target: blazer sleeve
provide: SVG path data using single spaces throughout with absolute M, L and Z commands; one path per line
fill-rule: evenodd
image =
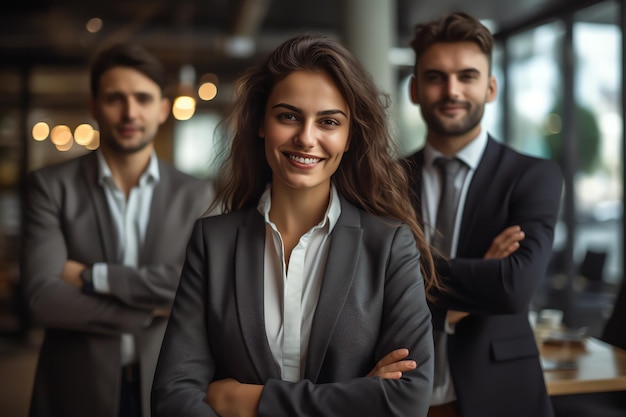
M 470 258 L 461 256 L 447 261 L 437 260 L 437 270 L 447 291 L 435 294 L 441 301 L 436 305 L 441 308 L 466 311 L 472 314 L 515 314 L 527 309 L 546 270 L 552 251 L 554 230 L 558 215 L 562 190 L 562 177 L 559 167 L 551 161 L 541 160 L 526 169 L 520 169 L 518 180 L 511 184 L 512 194 L 507 207 L 501 208 L 508 211 L 507 223 L 502 225 L 501 231 L 512 225 L 520 225 L 525 234 L 518 250 L 508 257 L 501 259 Z M 501 202 L 489 200 L 490 196 L 485 196 L 486 204 L 504 204 Z M 495 236 L 487 236 L 485 252 Z M 472 230 L 478 234 L 478 226 Z
M 121 302 L 131 307 L 141 309 L 158 309 L 169 310 L 173 302 L 182 267 L 180 263 L 152 264 L 133 267 L 120 264 L 107 263 L 107 267 L 111 296 L 115 297 Z M 176 250 L 174 245 L 171 250 Z
M 79 289 L 63 281 L 61 276 L 68 254 L 61 217 L 62 206 L 52 195 L 44 177 L 41 173 L 35 172 L 28 178 L 26 210 L 24 214 L 20 268 L 24 287 L 24 295 L 35 320 L 47 327 L 108 333 L 128 332 L 146 325 L 152 316 L 152 312 L 128 307 L 111 297 L 96 297 L 84 293 Z
M 323 384 L 316 384 L 307 379 L 295 383 L 274 379 L 267 381 L 263 390 L 258 411 L 259 417 L 320 416 L 414 416 L 426 416 L 431 395 L 434 364 L 431 316 L 425 298 L 425 291 L 419 265 L 419 256 L 413 236 L 406 225 L 398 229 L 390 248 L 385 280 L 382 323 L 371 323 L 375 326 L 380 325 L 380 334 L 375 351 L 376 361 L 396 348 L 406 347 L 418 365 L 416 370 L 406 373 L 398 380 L 357 376 L 351 379 Z
M 206 391 L 215 374 L 215 363 L 208 340 L 205 308 L 207 289 L 204 242 L 201 220 L 197 220 L 187 247 L 186 258 L 172 311 L 161 348 L 153 382 L 151 397 L 152 417 L 165 417 L 182 416 L 197 417 L 204 416 L 219 417 L 205 402 Z
M 186 176 L 173 174 L 165 170 L 162 175 L 163 181 L 167 172 L 171 176 L 176 175 L 176 182 L 168 185 L 165 189 L 155 190 L 149 229 L 138 267 L 132 267 L 120 264 L 107 263 L 109 283 L 112 295 L 131 307 L 147 309 L 160 309 L 169 310 L 172 305 L 178 285 L 184 260 L 184 249 L 189 239 L 189 235 L 195 219 L 199 218 L 208 207 L 212 199 L 212 189 L 210 183 Z M 159 231 L 150 237 L 149 233 L 155 230 Z M 154 238 L 158 243 L 147 241 Z M 165 248 L 167 253 L 160 252 Z

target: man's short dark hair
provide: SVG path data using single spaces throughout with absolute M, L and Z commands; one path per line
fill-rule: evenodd
M 163 95 L 167 85 L 167 75 L 163 64 L 151 53 L 140 45 L 129 42 L 121 42 L 109 46 L 99 51 L 91 65 L 90 78 L 90 88 L 92 97 L 96 97 L 98 93 L 99 87 L 100 79 L 105 72 L 115 67 L 126 67 L 131 68 L 140 72 L 158 84 Z
M 492 35 L 488 28 L 483 25 L 479 20 L 465 13 L 460 12 L 456 12 L 444 16 L 436 20 L 416 25 L 414 32 L 414 37 L 411 42 L 411 46 L 415 53 L 416 65 L 424 52 L 435 43 L 474 42 L 487 57 L 491 69 L 492 53 L 494 40 Z

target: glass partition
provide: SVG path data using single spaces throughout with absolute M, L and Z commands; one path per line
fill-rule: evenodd
M 507 76 L 510 93 L 507 105 L 510 123 L 508 142 L 522 152 L 555 160 L 561 165 L 567 183 L 566 190 L 572 190 L 573 197 L 562 201 L 573 214 L 566 223 L 562 215 L 557 225 L 552 262 L 534 304 L 534 308 L 563 307 L 558 298 L 565 296 L 568 320 L 567 324 L 574 327 L 587 327 L 590 335 L 599 336 L 612 307 L 616 289 L 623 277 L 623 145 L 621 93 L 621 50 L 622 34 L 618 19 L 620 12 L 617 2 L 607 1 L 580 10 L 573 15 L 571 30 L 572 54 L 564 50 L 571 44 L 566 41 L 566 19 L 550 22 L 512 36 L 507 41 L 509 61 Z M 573 96 L 572 119 L 566 126 L 564 100 Z M 563 62 L 566 56 L 574 57 L 567 67 Z

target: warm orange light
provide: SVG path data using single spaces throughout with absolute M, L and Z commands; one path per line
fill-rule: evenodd
M 50 138 L 53 144 L 60 146 L 68 145 L 67 144 L 72 141 L 72 134 L 70 128 L 66 125 L 56 125 L 52 130 L 50 134 Z
M 187 120 L 191 118 L 195 112 L 196 104 L 195 99 L 189 96 L 178 96 L 174 101 L 172 108 L 172 113 L 174 117 L 178 120 Z
M 86 145 L 84 146 L 89 150 L 95 150 L 99 148 L 100 144 L 100 134 L 98 130 L 94 130 L 92 136 L 91 141 Z
M 99 32 L 102 28 L 103 27 L 103 23 L 102 19 L 98 18 L 92 18 L 87 22 L 86 27 L 87 31 L 91 33 L 95 33 Z
M 50 128 L 48 124 L 44 122 L 38 122 L 33 126 L 32 131 L 32 136 L 34 140 L 39 141 L 43 141 L 47 138 L 50 133 Z
M 216 97 L 217 93 L 217 87 L 214 83 L 208 82 L 201 84 L 198 90 L 198 94 L 199 98 L 205 101 L 209 101 L 214 99 Z
M 56 149 L 59 151 L 64 152 L 69 151 L 72 147 L 74 142 L 71 140 L 71 136 L 70 139 L 67 143 L 61 144 L 55 144 Z
M 94 133 L 93 127 L 89 124 L 82 124 L 77 126 L 74 132 L 74 138 L 75 142 L 79 145 L 84 146 L 88 145 L 91 141 Z

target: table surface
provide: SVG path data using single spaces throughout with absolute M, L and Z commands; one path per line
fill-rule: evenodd
M 538 339 L 539 348 L 544 368 L 544 375 L 549 395 L 562 395 L 626 390 L 626 351 L 613 346 L 595 338 L 587 337 L 581 342 L 564 342 L 547 344 Z M 557 369 L 551 369 L 550 365 L 556 365 Z

